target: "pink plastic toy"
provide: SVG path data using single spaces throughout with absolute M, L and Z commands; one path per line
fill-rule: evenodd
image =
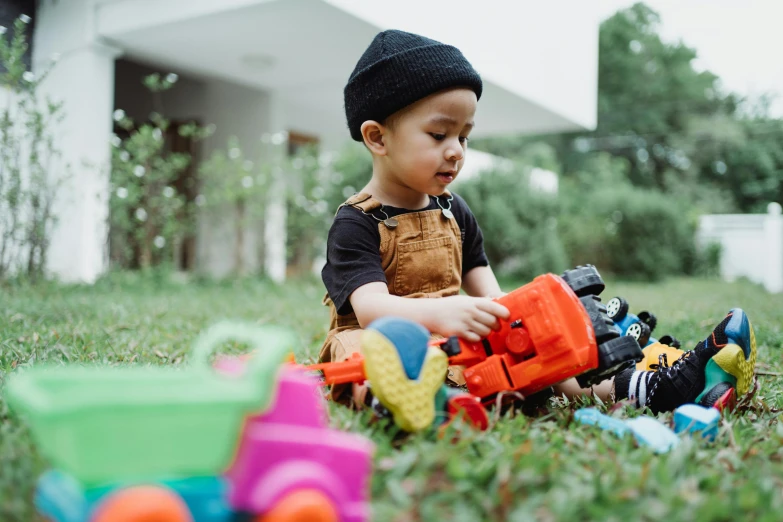
M 319 495 L 333 507 L 339 520 L 345 522 L 362 522 L 370 519 L 370 509 L 366 497 L 374 445 L 364 437 L 328 428 L 325 402 L 320 393 L 317 379 L 302 369 L 284 364 L 279 377 L 279 387 L 273 407 L 265 414 L 248 419 L 234 463 L 226 474 L 230 484 L 229 505 L 238 512 L 267 513 L 298 492 L 307 491 L 311 499 Z

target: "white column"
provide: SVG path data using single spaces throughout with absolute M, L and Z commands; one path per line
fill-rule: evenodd
M 781 216 L 781 205 L 775 202 L 769 204 L 767 208 L 768 212 L 765 219 L 764 226 L 765 241 L 767 250 L 764 283 L 765 288 L 772 293 L 778 293 L 783 291 L 783 216 Z
M 268 205 L 265 214 L 264 242 L 265 262 L 265 273 L 272 280 L 279 283 L 284 281 L 286 276 L 286 204 L 285 200 L 286 188 L 285 172 L 280 168 L 274 168 L 269 187 Z M 287 138 L 284 116 L 284 110 L 282 101 L 277 93 L 271 92 L 269 99 L 269 129 L 272 136 L 283 134 Z M 267 150 L 274 150 L 278 157 L 270 159 L 274 162 L 278 159 L 282 159 L 286 153 L 286 148 L 277 138 L 279 147 L 271 147 Z
M 114 89 L 114 63 L 120 51 L 102 43 L 96 34 L 94 22 L 95 0 L 70 0 L 66 2 L 41 2 L 38 9 L 33 46 L 33 69 L 37 75 L 50 66 L 52 55 L 59 55 L 59 59 L 41 86 L 41 94 L 63 104 L 63 120 L 55 129 L 55 145 L 62 153 L 62 162 L 70 168 L 65 182 L 58 191 L 52 210 L 56 219 L 51 236 L 46 269 L 48 273 L 64 281 L 93 283 L 108 267 L 108 210 L 110 146 Z
M 64 119 L 57 129 L 56 145 L 62 152 L 62 163 L 69 166 L 64 183 L 58 192 L 54 207 L 55 224 L 53 228 L 48 255 L 47 272 L 63 281 L 92 283 L 106 271 L 108 263 L 108 209 L 110 148 L 109 141 L 112 130 L 115 50 L 97 43 L 92 43 L 70 51 L 57 63 L 42 86 L 42 92 L 55 100 L 63 103 Z

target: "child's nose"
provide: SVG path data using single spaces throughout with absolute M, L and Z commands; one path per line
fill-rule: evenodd
M 461 145 L 458 140 L 454 140 L 453 142 L 449 142 L 445 155 L 447 160 L 452 161 L 459 161 L 463 159 L 464 155 L 464 151 Z

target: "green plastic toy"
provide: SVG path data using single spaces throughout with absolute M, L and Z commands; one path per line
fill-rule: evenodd
M 210 328 L 196 340 L 190 364 L 183 368 L 165 367 L 107 367 L 39 366 L 13 374 L 6 387 L 9 404 L 17 411 L 22 412 L 42 452 L 54 467 L 70 474 L 87 486 L 108 482 L 145 479 L 149 477 L 212 476 L 220 474 L 230 462 L 246 417 L 267 408 L 273 396 L 278 368 L 295 344 L 289 331 L 270 326 L 256 327 L 242 323 L 224 322 Z M 220 344 L 232 340 L 249 344 L 256 352 L 243 378 L 218 374 L 209 366 L 209 355 Z

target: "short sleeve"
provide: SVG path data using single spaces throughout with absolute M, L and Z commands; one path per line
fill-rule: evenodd
M 328 234 L 326 263 L 322 270 L 322 281 L 339 314 L 345 315 L 353 311 L 348 297 L 358 288 L 372 282 L 387 282 L 381 263 L 380 250 L 380 237 L 377 221 L 350 207 L 343 207 L 337 214 Z
M 479 266 L 488 266 L 489 263 L 484 250 L 483 235 L 478 222 L 465 201 L 458 195 L 454 194 L 454 204 L 455 216 L 458 220 L 462 234 L 462 273 L 463 277 L 472 269 Z

